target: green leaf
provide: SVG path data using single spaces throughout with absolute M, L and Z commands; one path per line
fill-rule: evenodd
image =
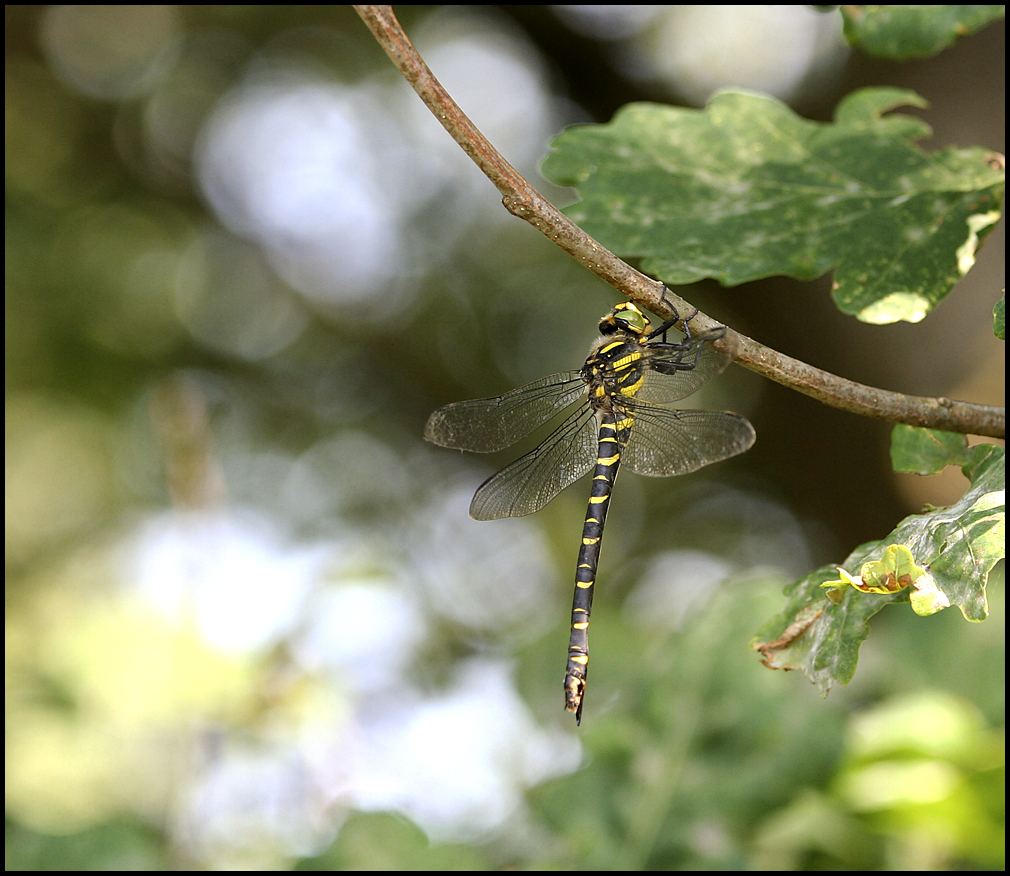
M 1003 296 L 995 306 L 993 311 L 994 317 L 994 333 L 1000 340 L 1005 340 L 1005 296 Z
M 885 549 L 881 558 L 863 564 L 859 582 L 850 581 L 860 592 L 879 593 L 888 593 L 895 592 L 913 583 L 926 574 L 925 570 L 917 566 L 911 553 L 906 546 L 892 544 Z
M 893 428 L 891 438 L 891 454 L 892 466 L 895 471 L 929 475 L 937 474 L 948 465 L 971 467 L 983 456 L 989 454 L 984 445 L 969 448 L 965 435 L 898 424 Z
M 989 444 L 972 448 L 969 460 L 963 467 L 973 483 L 960 501 L 952 506 L 908 517 L 883 539 L 862 545 L 851 554 L 839 568 L 824 566 L 787 588 L 788 601 L 784 611 L 761 628 L 754 646 L 770 668 L 801 669 L 825 694 L 835 682 L 847 684 L 855 672 L 859 648 L 869 633 L 869 619 L 886 605 L 912 600 L 916 614 L 929 615 L 950 603 L 958 606 L 966 620 L 983 621 L 988 613 L 985 589 L 988 575 L 995 563 L 1005 556 L 1005 475 L 1004 450 Z M 860 592 L 855 585 L 863 580 L 843 571 L 863 567 L 868 563 L 871 576 L 881 571 L 886 578 L 888 563 L 910 576 L 922 571 L 929 574 L 914 587 L 880 594 Z M 826 598 L 822 586 L 827 584 L 834 598 Z
M 1003 17 L 1005 7 L 1001 5 L 977 5 L 871 6 L 841 5 L 846 40 L 871 55 L 896 60 L 926 57 L 933 55 L 962 38 Z
M 925 102 L 912 92 L 883 87 L 856 91 L 839 104 L 833 124 L 807 121 L 773 98 L 742 92 L 720 92 L 703 111 L 641 103 L 625 106 L 609 124 L 573 127 L 557 137 L 542 170 L 555 182 L 577 187 L 582 200 L 566 210 L 571 219 L 623 258 L 640 260 L 643 270 L 672 285 L 713 277 L 728 285 L 780 274 L 811 280 L 834 268 L 837 306 L 867 322 L 918 321 L 936 305 L 974 262 L 975 251 L 1000 217 L 1004 176 L 982 149 L 947 149 L 926 155 L 913 144 L 930 130 L 916 117 L 882 114 L 899 105 L 923 106 Z
M 923 617 L 928 617 L 949 606 L 950 604 L 946 596 L 929 573 L 927 572 L 914 582 L 914 587 L 909 596 L 911 607 L 916 614 Z
M 899 591 L 908 586 L 915 588 L 910 593 L 910 602 L 915 613 L 921 616 L 929 616 L 949 606 L 949 602 L 932 577 L 926 570 L 917 566 L 911 553 L 906 546 L 892 544 L 885 549 L 881 559 L 863 563 L 858 580 L 839 566 L 840 579 L 821 584 L 829 601 L 837 605 L 843 601 L 846 587 L 851 586 L 863 593 L 887 594 Z

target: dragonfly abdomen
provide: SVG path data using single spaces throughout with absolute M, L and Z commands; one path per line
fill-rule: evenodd
M 632 420 L 631 416 L 600 412 L 600 421 L 598 454 L 578 558 L 568 657 L 565 682 L 566 709 L 576 715 L 577 724 L 581 722 L 582 703 L 586 683 L 588 659 L 588 631 L 603 532 L 612 491 L 620 463 L 621 452 L 631 433 Z

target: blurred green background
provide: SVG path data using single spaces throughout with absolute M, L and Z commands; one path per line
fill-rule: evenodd
M 765 670 L 748 645 L 792 578 L 884 533 L 923 503 L 949 504 L 966 483 L 958 471 L 925 479 L 889 473 L 887 424 L 849 417 L 732 368 L 698 402 L 749 415 L 760 437 L 748 455 L 673 482 L 621 477 L 608 526 L 593 624 L 593 673 L 581 730 L 561 708 L 568 607 L 586 489 L 577 485 L 532 518 L 476 524 L 465 513 L 473 489 L 501 463 L 437 450 L 420 438 L 429 411 L 454 400 L 495 394 L 553 371 L 578 367 L 615 293 L 502 208 L 497 194 L 409 91 L 350 7 L 11 6 L 5 7 L 6 863 L 8 869 L 276 868 L 1003 869 L 1004 566 L 990 577 L 990 620 L 973 626 L 952 610 L 923 620 L 901 605 L 877 615 L 853 683 L 821 701 L 804 678 Z M 859 85 L 899 84 L 929 99 L 930 147 L 980 145 L 1004 152 L 1004 30 L 1000 22 L 929 60 L 895 64 L 848 52 L 836 16 L 801 7 L 429 7 L 399 9 L 404 26 L 440 80 L 505 156 L 558 205 L 573 199 L 537 174 L 550 137 L 572 122 L 603 121 L 630 99 L 698 105 L 723 84 L 772 92 L 811 118 L 828 119 L 838 98 Z M 862 382 L 911 393 L 1004 404 L 1004 351 L 991 334 L 991 310 L 1003 282 L 1003 223 L 957 290 L 923 325 L 863 326 L 832 311 L 828 277 L 809 284 L 777 279 L 725 290 L 703 283 L 683 294 L 718 319 L 788 354 Z

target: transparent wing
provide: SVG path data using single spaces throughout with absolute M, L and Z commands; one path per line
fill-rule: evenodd
M 634 420 L 629 441 L 622 455 L 622 462 L 631 470 L 642 475 L 661 477 L 685 474 L 739 454 L 750 448 L 756 437 L 753 427 L 744 417 L 732 413 L 711 411 L 677 410 L 641 402 L 637 400 L 629 408 L 634 412 Z
M 586 384 L 577 370 L 551 375 L 495 398 L 471 400 L 448 405 L 433 412 L 426 425 L 424 436 L 428 441 L 444 447 L 477 452 L 493 452 L 509 447 L 576 401 L 586 391 Z
M 733 346 L 725 352 L 718 351 L 711 343 L 726 335 L 726 328 L 720 327 L 710 331 L 697 334 L 681 343 L 667 345 L 654 341 L 646 346 L 648 360 L 643 385 L 636 397 L 650 402 L 668 404 L 689 396 L 712 378 L 722 372 L 732 360 L 735 354 Z
M 573 413 L 536 448 L 499 471 L 478 488 L 470 506 L 470 515 L 476 520 L 488 520 L 528 515 L 542 508 L 562 490 L 591 470 L 595 465 L 598 447 L 598 431 L 596 418 L 588 404 Z

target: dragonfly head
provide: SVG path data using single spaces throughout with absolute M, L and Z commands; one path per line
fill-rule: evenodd
M 601 334 L 606 335 L 613 334 L 618 331 L 625 331 L 636 335 L 643 336 L 648 333 L 650 326 L 650 321 L 636 305 L 630 302 L 623 302 L 618 304 L 605 316 L 600 320 L 599 327 Z

